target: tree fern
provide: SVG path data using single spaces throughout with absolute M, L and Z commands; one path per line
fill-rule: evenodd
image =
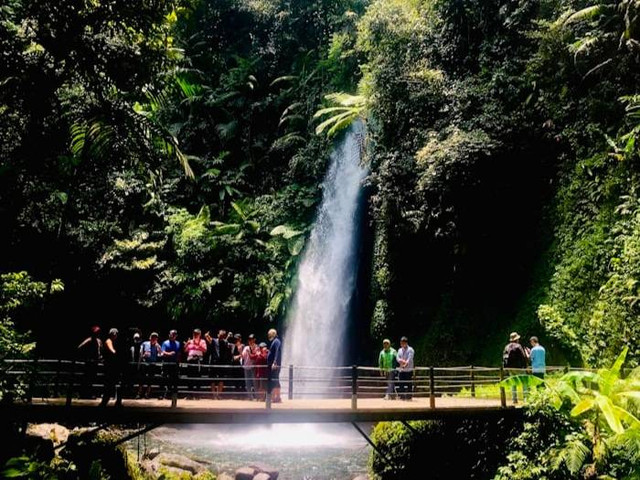
M 320 135 L 326 130 L 329 137 L 333 136 L 341 130 L 345 128 L 358 118 L 365 118 L 366 100 L 364 96 L 360 95 L 350 95 L 343 92 L 326 95 L 325 98 L 332 106 L 320 109 L 314 114 L 314 118 L 317 119 L 331 115 L 316 127 L 316 134 Z

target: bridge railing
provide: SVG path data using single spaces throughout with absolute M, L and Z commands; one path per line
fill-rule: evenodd
M 290 400 L 319 398 L 351 401 L 351 408 L 358 408 L 358 400 L 379 399 L 407 399 L 428 400 L 431 408 L 436 408 L 436 400 L 449 397 L 500 401 L 501 406 L 506 406 L 506 393 L 499 383 L 506 376 L 529 371 L 477 366 L 435 367 L 415 367 L 411 372 L 383 371 L 376 367 L 358 366 L 328 367 L 287 365 L 272 371 L 266 366 L 212 365 L 201 363 L 131 363 L 119 365 L 114 369 L 108 369 L 101 363 L 54 359 L 36 359 L 32 360 L 5 360 L 0 363 L 0 371 L 4 391 L 11 390 L 10 385 L 16 385 L 16 397 L 25 400 L 63 398 L 68 406 L 78 399 L 100 398 L 111 383 L 115 389 L 107 395 L 127 399 L 144 397 L 169 399 L 175 407 L 179 399 L 196 400 L 200 398 L 230 399 L 265 402 L 267 409 L 277 400 L 277 389 L 279 384 L 282 398 Z M 567 367 L 547 367 L 547 372 L 566 371 Z

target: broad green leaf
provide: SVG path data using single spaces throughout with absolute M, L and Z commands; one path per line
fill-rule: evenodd
M 603 395 L 597 394 L 595 400 L 607 423 L 609 427 L 613 432 L 617 433 L 621 433 L 625 430 L 621 423 L 620 419 L 616 414 L 613 404 L 609 398 Z
M 636 428 L 636 429 L 640 428 L 640 420 L 630 412 L 619 406 L 615 405 L 613 407 L 614 411 L 619 418 L 626 423 L 632 428 Z
M 581 401 L 571 410 L 570 414 L 575 417 L 580 415 L 590 410 L 594 407 L 595 403 L 594 399 L 588 398 Z

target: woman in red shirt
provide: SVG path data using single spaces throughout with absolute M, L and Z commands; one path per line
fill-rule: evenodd
M 203 361 L 207 348 L 205 340 L 201 338 L 201 329 L 194 329 L 192 338 L 186 342 L 184 348 L 187 360 L 188 368 L 188 377 L 193 380 L 189 384 L 189 388 L 192 398 L 197 399 L 192 393 L 193 390 L 200 391 L 200 384 L 198 379 L 201 375 L 201 364 Z

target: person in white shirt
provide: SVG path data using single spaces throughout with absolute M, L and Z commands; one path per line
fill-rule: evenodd
M 414 349 L 408 345 L 408 341 L 407 337 L 403 336 L 400 341 L 400 347 L 397 352 L 397 357 L 399 377 L 399 383 L 398 387 L 400 400 L 408 401 L 412 400 L 413 384 L 414 356 Z

